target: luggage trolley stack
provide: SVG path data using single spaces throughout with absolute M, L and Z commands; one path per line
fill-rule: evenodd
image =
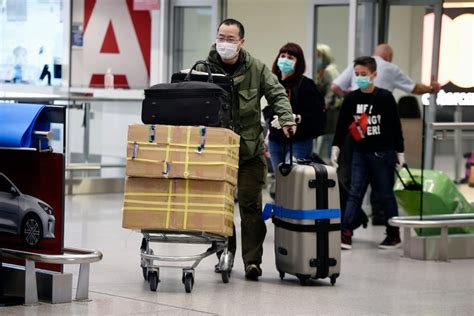
M 158 84 L 145 91 L 142 113 L 142 120 L 146 125 L 137 124 L 129 126 L 128 135 L 125 195 L 123 213 L 123 227 L 140 231 L 143 235 L 140 264 L 144 279 L 148 281 L 152 291 L 157 291 L 160 268 L 175 268 L 182 269 L 182 279 L 186 292 L 190 293 L 193 289 L 195 269 L 203 259 L 216 253 L 220 254 L 218 266 L 224 283 L 228 283 L 233 262 L 232 254 L 228 250 L 228 238 L 233 232 L 234 193 L 237 180 L 238 161 L 240 137 L 228 128 L 232 125 L 231 109 L 232 79 L 227 77 L 213 75 L 205 62 L 198 62 L 192 68 L 188 73 L 173 74 L 172 84 Z M 151 246 L 152 242 L 163 243 L 196 244 L 209 244 L 210 246 L 205 252 L 193 255 L 179 256 L 155 254 Z M 200 75 L 193 72 L 199 63 L 203 63 L 207 66 L 208 74 Z

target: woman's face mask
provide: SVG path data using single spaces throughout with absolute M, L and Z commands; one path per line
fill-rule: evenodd
M 316 64 L 317 69 L 318 71 L 324 68 L 325 68 L 323 64 L 323 60 L 320 58 L 318 58 Z
M 280 70 L 283 74 L 287 74 L 293 72 L 294 70 L 295 62 L 289 59 L 284 57 L 280 57 L 279 59 L 278 57 L 277 65 Z

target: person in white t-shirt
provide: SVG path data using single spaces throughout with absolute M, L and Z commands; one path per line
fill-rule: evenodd
M 375 86 L 386 89 L 392 92 L 397 88 L 405 92 L 414 94 L 435 93 L 440 90 L 440 86 L 437 82 L 433 82 L 430 86 L 425 85 L 421 83 L 416 83 L 401 71 L 401 69 L 396 65 L 392 63 L 393 55 L 393 49 L 387 44 L 380 44 L 375 49 L 372 57 L 376 60 L 378 75 L 375 80 Z M 358 88 L 355 82 L 355 77 L 353 69 L 353 65 L 349 65 L 332 83 L 331 90 L 336 94 L 340 96 L 344 96 L 351 91 L 355 90 Z

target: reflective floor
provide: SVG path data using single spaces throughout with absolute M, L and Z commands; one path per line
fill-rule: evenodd
M 307 286 L 301 286 L 296 278 L 290 276 L 281 282 L 274 267 L 273 240 L 273 227 L 269 221 L 264 256 L 263 275 L 258 282 L 245 281 L 241 259 L 236 261 L 229 284 L 223 284 L 220 275 L 214 273 L 213 267 L 216 262 L 214 257 L 207 258 L 197 267 L 193 292 L 186 295 L 181 279 L 181 269 L 161 269 L 158 292 L 150 292 L 148 283 L 143 280 L 139 259 L 140 233 L 121 228 L 122 194 L 105 195 L 66 196 L 66 229 L 65 244 L 69 247 L 97 248 L 104 253 L 103 261 L 91 265 L 90 288 L 91 302 L 53 305 L 42 303 L 38 306 L 0 308 L 0 315 L 202 315 L 207 314 L 230 315 L 364 315 L 474 315 L 474 260 L 453 260 L 449 262 L 418 261 L 402 257 L 402 250 L 379 250 L 376 245 L 384 238 L 384 228 L 370 225 L 368 229 L 356 231 L 353 249 L 342 253 L 342 272 L 335 286 L 331 286 L 328 279 L 315 281 Z M 199 253 L 208 247 L 191 245 L 154 244 L 155 253 L 175 255 Z M 77 281 L 78 267 L 68 266 L 65 271 L 74 273 L 74 285 Z M 473 196 L 474 189 L 464 187 L 466 194 Z

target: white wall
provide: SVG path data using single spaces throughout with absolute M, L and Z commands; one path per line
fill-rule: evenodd
M 315 33 L 317 30 L 317 39 L 318 43 L 322 43 L 328 45 L 331 49 L 334 59 L 339 71 L 342 72 L 347 66 L 348 44 L 349 6 L 330 6 L 328 7 L 322 7 L 318 8 L 317 25 L 315 28 Z
M 421 74 L 422 35 L 423 31 L 423 17 L 425 10 L 425 6 L 392 6 L 390 10 L 389 33 L 388 42 L 392 47 L 394 51 L 394 55 L 393 62 L 399 66 L 401 70 L 416 82 L 420 82 Z M 394 94 L 397 99 L 406 93 L 395 89 Z
M 212 41 L 215 37 L 215 31 L 205 32 L 202 30 L 211 30 L 211 18 L 212 13 L 210 8 L 185 8 L 183 16 L 184 27 L 183 41 L 184 47 L 180 47 L 183 51 L 183 64 L 181 69 L 186 69 L 191 67 L 195 61 L 204 59 L 208 52 L 211 43 L 208 41 Z
M 228 17 L 237 19 L 245 26 L 245 47 L 253 56 L 259 59 L 270 68 L 280 48 L 288 42 L 294 42 L 300 45 L 304 49 L 307 54 L 310 43 L 307 43 L 307 33 L 308 29 L 307 16 L 307 0 L 228 0 Z M 305 56 L 307 60 L 309 56 Z

